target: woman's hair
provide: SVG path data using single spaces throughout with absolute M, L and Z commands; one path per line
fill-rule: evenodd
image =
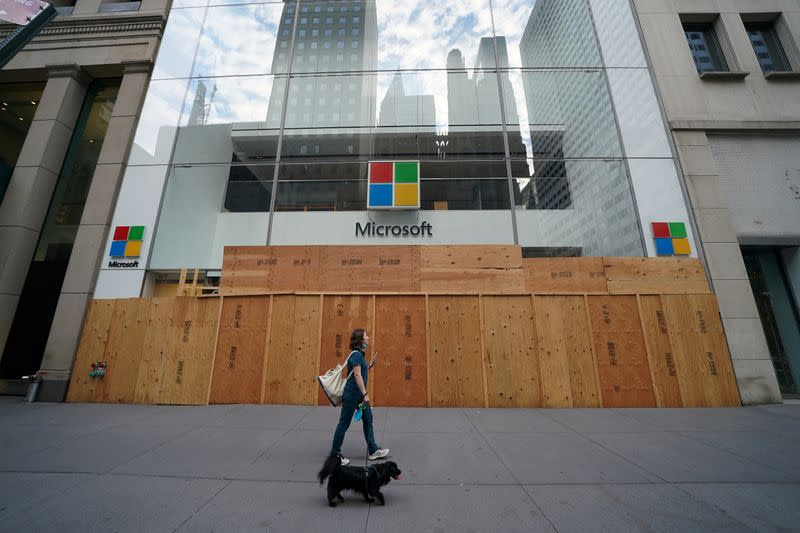
M 364 329 L 354 329 L 351 335 L 350 342 L 350 350 L 361 350 L 363 342 L 365 331 Z

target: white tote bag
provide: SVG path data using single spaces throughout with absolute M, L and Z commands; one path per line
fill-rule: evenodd
M 343 376 L 346 365 L 353 351 L 344 362 L 339 364 L 334 368 L 327 371 L 324 375 L 318 376 L 317 379 L 323 391 L 326 395 L 333 406 L 339 406 L 342 402 L 343 393 L 347 379 L 349 378 L 349 373 L 346 378 Z

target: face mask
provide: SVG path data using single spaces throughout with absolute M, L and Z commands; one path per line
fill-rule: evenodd
M 366 349 L 369 345 L 368 341 L 363 341 L 362 344 L 362 349 Z

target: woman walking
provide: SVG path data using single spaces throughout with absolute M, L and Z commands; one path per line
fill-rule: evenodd
M 349 375 L 343 392 L 341 416 L 335 431 L 331 451 L 331 456 L 339 456 L 342 466 L 349 464 L 350 460 L 345 458 L 341 455 L 341 447 L 347 430 L 359 405 L 363 401 L 363 411 L 362 416 L 364 437 L 367 445 L 370 460 L 377 460 L 389 456 L 389 450 L 380 448 L 375 442 L 373 430 L 373 420 L 367 388 L 369 370 L 375 363 L 375 358 L 368 364 L 365 358 L 365 350 L 369 343 L 369 337 L 364 329 L 356 329 L 351 333 L 350 344 L 351 353 L 347 362 L 347 368 Z

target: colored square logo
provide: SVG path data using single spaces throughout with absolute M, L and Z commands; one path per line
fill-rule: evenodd
M 142 241 L 127 241 L 124 252 L 124 257 L 138 257 L 140 254 L 142 245 Z
M 389 162 L 371 162 L 369 166 L 369 183 L 387 183 L 391 184 L 393 181 L 393 174 L 394 170 L 393 163 Z
M 688 239 L 684 238 L 679 238 L 677 239 L 671 239 L 675 255 L 690 255 L 691 249 Z
M 112 257 L 123 257 L 125 254 L 125 252 L 127 241 L 113 241 L 109 255 Z M 115 234 L 116 237 L 116 231 Z
M 117 226 L 115 230 L 113 240 L 116 241 L 123 241 L 128 239 L 129 226 Z
M 673 240 L 669 238 L 655 238 L 656 247 L 656 251 L 657 255 L 674 255 Z
M 144 232 L 144 226 L 131 226 L 128 235 L 128 240 L 137 241 L 142 241 Z
M 398 206 L 417 207 L 419 203 L 419 188 L 416 183 L 408 184 L 397 183 L 395 186 L 395 205 Z
M 662 222 L 652 222 L 652 232 L 654 238 L 670 238 L 670 233 L 669 224 Z
M 393 186 L 390 182 L 389 184 L 370 184 L 368 194 L 368 207 L 393 207 Z
M 670 234 L 668 235 L 674 239 L 678 238 L 685 239 L 687 238 L 687 234 L 685 224 L 681 222 L 670 222 L 668 225 Z
M 419 179 L 419 162 L 396 162 L 394 168 L 395 171 L 394 178 L 395 183 L 418 183 Z
M 406 209 L 420 209 L 420 161 L 370 161 L 369 166 L 369 177 L 367 203 L 367 209 L 395 209 L 399 210 Z

